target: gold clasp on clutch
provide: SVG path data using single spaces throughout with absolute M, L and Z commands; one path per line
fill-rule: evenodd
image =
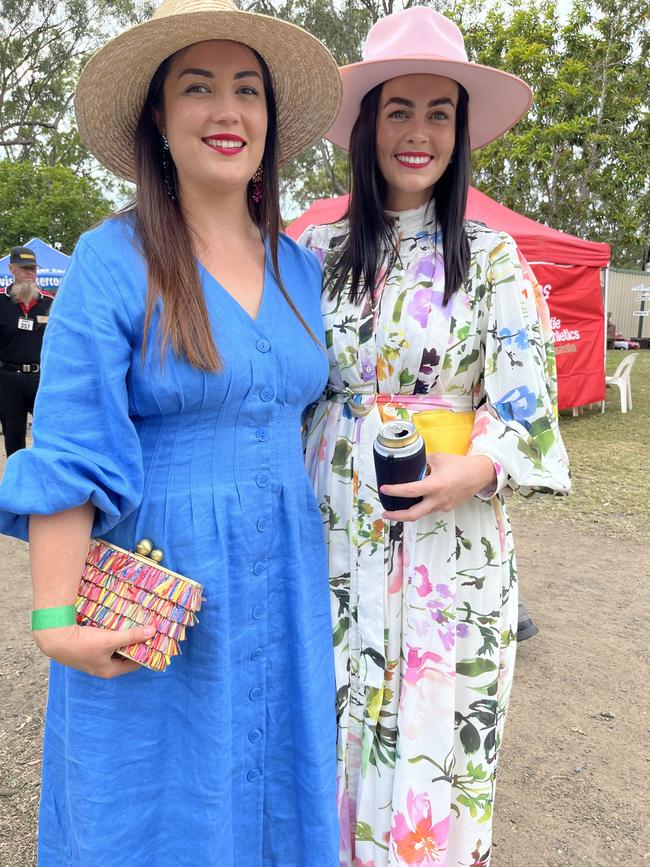
M 153 542 L 145 537 L 138 542 L 135 549 L 138 554 L 158 564 L 162 562 L 165 553 L 161 550 L 153 547 Z

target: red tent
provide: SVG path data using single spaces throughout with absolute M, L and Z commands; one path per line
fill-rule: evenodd
M 530 264 L 542 287 L 551 312 L 557 358 L 559 401 L 560 409 L 603 400 L 605 396 L 604 343 L 604 316 L 599 269 L 608 265 L 611 251 L 608 244 L 586 241 L 536 222 L 503 206 L 474 188 L 470 188 L 466 217 L 482 222 L 495 229 L 504 231 L 511 235 Z M 285 229 L 295 239 L 310 225 L 334 222 L 342 217 L 347 207 L 347 196 L 318 200 L 302 215 Z

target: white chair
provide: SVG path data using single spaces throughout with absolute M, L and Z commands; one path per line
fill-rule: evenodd
M 612 376 L 606 376 L 605 379 L 606 386 L 614 386 L 619 387 L 621 408 L 621 413 L 626 413 L 628 409 L 632 410 L 632 396 L 630 378 L 631 371 L 638 355 L 638 352 L 625 357 L 618 366 Z M 601 412 L 604 413 L 605 409 L 605 400 L 601 404 Z

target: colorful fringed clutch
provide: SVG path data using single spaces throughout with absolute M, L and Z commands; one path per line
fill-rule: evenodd
M 185 637 L 186 628 L 197 623 L 196 613 L 202 605 L 202 585 L 158 565 L 163 553 L 155 549 L 147 539 L 137 544 L 137 553 L 133 553 L 101 540 L 92 539 L 83 571 L 76 604 L 78 622 L 83 625 L 115 630 L 154 623 L 158 631 L 144 643 L 128 645 L 118 651 L 122 655 L 152 670 L 164 671 L 172 657 L 180 652 L 179 644 Z

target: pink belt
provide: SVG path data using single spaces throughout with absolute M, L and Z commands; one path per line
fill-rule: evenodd
M 410 411 L 424 411 L 440 409 L 457 412 L 470 412 L 475 409 L 470 395 L 450 394 L 421 395 L 409 394 L 391 394 L 379 393 L 373 390 L 365 391 L 361 390 L 357 391 L 347 388 L 342 389 L 328 384 L 325 394 L 326 399 L 347 403 L 350 413 L 356 417 L 366 417 L 376 405 L 387 405 L 406 409 Z

